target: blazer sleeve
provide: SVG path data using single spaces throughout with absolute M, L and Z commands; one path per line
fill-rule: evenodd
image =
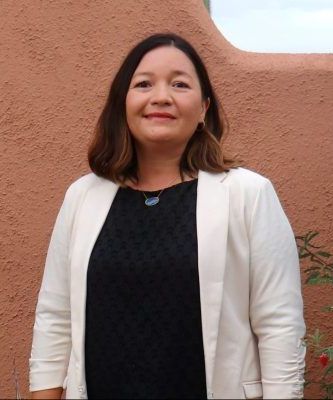
M 38 298 L 35 321 L 33 332 L 33 336 L 31 356 L 29 361 L 30 367 L 30 391 L 42 390 L 52 388 L 63 387 L 67 372 L 68 363 L 71 349 L 71 320 L 69 287 L 70 289 L 69 272 L 69 257 L 70 227 L 71 227 L 70 216 L 69 196 L 67 191 L 64 201 L 58 214 L 52 234 L 47 254 L 43 278 Z
M 293 232 L 272 185 L 269 180 L 265 179 L 258 192 L 252 214 L 250 230 L 250 317 L 252 328 L 258 339 L 258 343 L 263 387 L 263 397 L 267 399 L 282 399 L 303 398 L 303 378 L 305 363 L 305 347 L 303 341 L 305 333 L 298 254 Z

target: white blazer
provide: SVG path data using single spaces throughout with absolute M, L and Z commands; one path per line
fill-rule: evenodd
M 203 340 L 208 398 L 219 398 L 238 399 L 263 397 L 269 399 L 281 399 L 302 398 L 305 349 L 302 338 L 305 334 L 298 257 L 293 233 L 270 181 L 254 172 L 238 167 L 226 173 L 214 174 L 200 171 L 198 176 L 197 207 L 198 264 L 199 274 Z M 69 187 L 55 224 L 49 247 L 44 274 L 37 305 L 30 362 L 30 391 L 64 386 L 67 398 L 86 398 L 84 347 L 85 335 L 86 273 L 91 252 L 119 186 L 92 173 L 79 179 Z

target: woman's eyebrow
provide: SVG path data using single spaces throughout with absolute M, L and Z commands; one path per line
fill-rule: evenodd
M 192 78 L 192 76 L 186 72 L 181 70 L 174 70 L 169 74 L 172 76 L 179 76 L 183 75 L 188 77 L 191 78 Z M 138 72 L 133 75 L 133 78 L 143 75 L 148 76 L 152 76 L 156 75 L 152 72 L 146 71 L 141 71 L 143 72 Z

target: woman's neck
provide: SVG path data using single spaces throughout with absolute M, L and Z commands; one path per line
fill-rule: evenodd
M 157 163 L 148 162 L 146 163 L 142 163 L 138 165 L 138 181 L 135 187 L 137 189 L 151 191 L 158 190 L 165 187 L 181 182 L 179 167 L 177 164 Z
M 150 153 L 149 155 L 138 152 L 137 154 L 138 166 L 138 181 L 136 185 L 132 182 L 127 182 L 127 185 L 133 188 L 140 190 L 152 191 L 161 189 L 181 182 L 181 178 L 179 168 L 180 156 L 171 156 L 166 154 Z M 185 181 L 193 178 L 185 176 Z

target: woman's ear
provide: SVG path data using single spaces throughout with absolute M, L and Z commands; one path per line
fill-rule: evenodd
M 210 104 L 210 99 L 208 96 L 207 98 L 203 100 L 202 105 L 202 120 L 206 119 L 205 118 L 205 116 Z
M 206 100 L 205 99 L 206 107 L 205 111 L 207 112 L 208 109 L 210 104 L 210 99 L 208 96 Z

